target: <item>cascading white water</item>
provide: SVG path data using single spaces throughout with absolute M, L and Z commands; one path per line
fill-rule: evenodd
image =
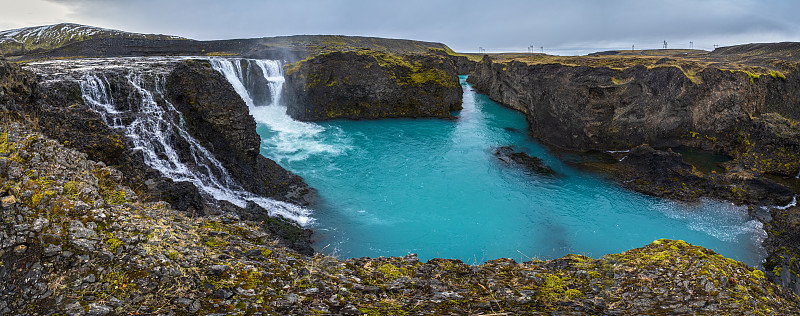
M 349 148 L 347 140 L 343 137 L 334 141 L 322 139 L 322 135 L 326 128 L 318 124 L 296 121 L 287 114 L 285 105 L 281 103 L 285 80 L 282 69 L 282 62 L 274 60 L 233 59 L 219 58 L 214 58 L 209 61 L 213 68 L 224 75 L 248 106 L 251 114 L 258 123 L 266 125 L 272 132 L 269 137 L 263 139 L 264 146 L 271 151 L 270 155 L 280 160 L 304 160 L 311 155 L 322 154 L 334 156 L 340 154 Z M 271 96 L 269 104 L 258 104 L 254 100 L 252 92 L 248 90 L 246 82 L 251 76 L 258 75 L 259 70 L 268 86 Z
M 139 102 L 128 109 L 119 109 L 109 89 L 109 83 L 107 79 L 93 72 L 87 72 L 79 83 L 83 98 L 87 105 L 99 113 L 108 126 L 124 130 L 125 134 L 132 142 L 135 149 L 142 151 L 146 164 L 157 170 L 164 176 L 177 181 L 188 181 L 198 187 L 202 193 L 209 195 L 215 199 L 228 201 L 240 207 L 245 207 L 250 202 L 254 202 L 268 211 L 270 216 L 280 215 L 294 221 L 303 226 L 313 223 L 310 210 L 292 204 L 255 195 L 243 189 L 231 176 L 218 160 L 187 132 L 185 123 L 182 116 L 164 96 L 166 78 L 162 75 L 146 75 L 130 73 L 125 77 L 137 94 Z M 191 156 L 188 164 L 183 162 L 170 139 L 176 136 L 189 145 Z M 152 77 L 152 88 L 145 83 Z

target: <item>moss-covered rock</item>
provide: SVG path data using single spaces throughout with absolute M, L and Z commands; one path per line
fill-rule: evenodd
M 374 119 L 390 117 L 432 117 L 447 118 L 451 117 L 450 111 L 461 109 L 461 99 L 462 91 L 453 62 L 446 54 L 433 51 L 427 54 L 417 54 L 403 55 L 371 50 L 359 50 L 357 51 L 324 53 L 286 66 L 287 113 L 296 119 L 310 121 L 326 120 L 339 118 L 356 119 Z

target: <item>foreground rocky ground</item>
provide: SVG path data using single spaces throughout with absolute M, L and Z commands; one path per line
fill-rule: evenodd
M 795 314 L 800 311 L 800 299 L 765 279 L 763 272 L 710 251 L 681 241 L 659 240 L 644 247 L 595 259 L 573 254 L 557 260 L 517 263 L 509 259 L 493 260 L 481 265 L 467 265 L 457 260 L 434 259 L 423 263 L 414 256 L 341 260 L 326 256 L 305 257 L 280 246 L 259 222 L 241 220 L 234 215 L 194 217 L 175 211 L 166 202 L 146 202 L 121 183 L 121 173 L 41 135 L 33 124 L 5 117 L 0 125 L 0 179 L 3 183 L 0 231 L 0 315 L 214 314 L 308 315 L 313 314 L 373 315 L 436 314 L 529 314 L 558 311 L 580 314 L 677 313 Z

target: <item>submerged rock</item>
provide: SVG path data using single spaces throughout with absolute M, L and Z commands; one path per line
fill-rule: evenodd
M 498 159 L 508 165 L 516 165 L 520 166 L 527 171 L 530 172 L 542 175 L 551 176 L 556 175 L 555 170 L 548 166 L 538 157 L 528 155 L 527 153 L 521 152 L 515 152 L 512 147 L 505 146 L 503 147 L 498 147 L 494 153 Z

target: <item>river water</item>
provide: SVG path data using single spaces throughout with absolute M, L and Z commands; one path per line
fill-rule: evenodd
M 498 105 L 486 96 L 474 92 L 462 76 L 464 110 L 455 113 L 457 120 L 425 119 L 393 119 L 362 121 L 342 120 L 318 123 L 297 122 L 286 116 L 284 107 L 275 105 L 252 108 L 262 140 L 262 154 L 303 177 L 319 193 L 320 203 L 314 212 L 317 250 L 344 258 L 368 256 L 400 256 L 415 252 L 423 260 L 437 257 L 461 259 L 469 264 L 503 257 L 521 260 L 557 258 L 571 252 L 596 257 L 642 246 L 660 238 L 680 239 L 709 248 L 750 265 L 758 265 L 765 254 L 759 243 L 765 236 L 761 223 L 747 215 L 746 209 L 722 202 L 707 200 L 692 205 L 641 195 L 595 175 L 568 166 L 527 136 L 527 122 L 522 114 Z M 509 146 L 541 158 L 559 173 L 554 177 L 534 175 L 505 164 L 494 157 L 494 147 Z

